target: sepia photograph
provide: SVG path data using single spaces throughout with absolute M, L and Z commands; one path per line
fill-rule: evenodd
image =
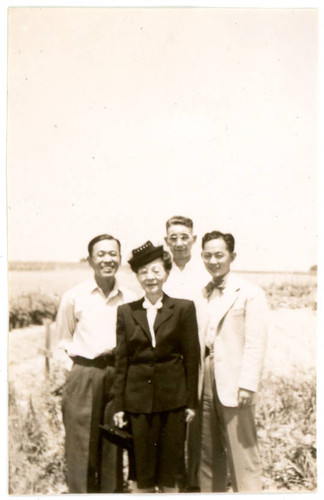
M 240 6 L 229 3 L 142 2 L 133 6 L 116 2 L 51 4 L 44 2 L 6 4 L 1 7 L 2 53 L 6 64 L 2 63 L 3 184 L 1 188 L 1 269 L 5 278 L 1 287 L 1 311 L 4 340 L 1 385 L 4 413 L 0 426 L 7 453 L 2 459 L 2 486 L 5 496 L 84 494 L 317 494 L 320 487 L 320 443 L 321 357 L 319 280 L 320 172 L 320 6 L 295 2 L 258 2 Z

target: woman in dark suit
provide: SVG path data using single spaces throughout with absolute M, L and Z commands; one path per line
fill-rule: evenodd
M 162 246 L 155 247 L 149 241 L 133 251 L 129 263 L 145 293 L 145 297 L 140 300 L 120 306 L 117 313 L 117 335 L 115 389 L 116 412 L 114 416 L 115 424 L 122 428 L 129 418 L 133 438 L 136 476 L 138 492 L 153 492 L 157 486 L 164 492 L 176 492 L 182 486 L 184 479 L 184 448 L 186 425 L 194 418 L 197 401 L 197 389 L 199 354 L 199 345 L 195 307 L 192 301 L 172 298 L 163 293 L 162 289 L 172 265 L 170 254 L 164 251 Z

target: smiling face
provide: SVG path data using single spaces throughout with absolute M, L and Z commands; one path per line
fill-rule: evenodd
M 118 243 L 113 239 L 105 239 L 98 242 L 93 246 L 91 256 L 88 257 L 88 261 L 90 265 L 94 271 L 95 277 L 99 280 L 108 280 L 114 277 L 119 267 L 121 258 Z
M 218 239 L 213 239 L 206 242 L 201 255 L 207 270 L 212 276 L 215 281 L 225 276 L 230 270 L 230 265 L 235 260 L 236 254 L 229 251 L 226 242 L 221 238 L 216 238 Z
M 168 275 L 164 267 L 162 259 L 158 258 L 149 263 L 144 265 L 139 268 L 136 274 L 138 280 L 146 295 L 149 299 L 153 297 L 158 297 L 162 295 L 162 287 L 166 280 Z
M 180 224 L 173 224 L 168 227 L 167 234 L 165 241 L 169 247 L 175 261 L 186 261 L 190 260 L 192 247 L 196 240 L 196 236 L 193 236 L 192 229 L 184 225 Z

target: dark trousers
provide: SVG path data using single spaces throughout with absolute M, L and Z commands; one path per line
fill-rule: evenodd
M 112 424 L 113 410 L 113 396 L 112 389 L 114 378 L 114 368 L 110 366 L 88 366 L 75 362 L 71 370 L 68 374 L 63 392 L 62 403 L 63 420 L 65 428 L 65 441 L 67 472 L 67 478 L 69 493 L 110 493 L 122 488 L 122 466 L 121 451 L 114 445 L 104 439 L 99 428 L 99 424 Z
M 217 392 L 214 377 L 214 361 L 212 356 L 208 356 L 205 361 L 203 397 L 200 478 L 201 492 L 227 492 L 227 464 L 229 468 L 233 491 L 238 492 L 258 492 L 262 491 L 261 474 L 261 467 L 254 414 L 256 406 L 252 405 L 240 408 L 236 407 L 226 407 L 221 404 Z

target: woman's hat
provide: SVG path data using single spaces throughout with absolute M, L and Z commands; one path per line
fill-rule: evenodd
M 159 246 L 155 247 L 149 240 L 146 243 L 136 249 L 132 250 L 132 257 L 128 261 L 133 271 L 136 272 L 142 266 L 158 258 L 162 258 L 164 251 L 163 246 Z

